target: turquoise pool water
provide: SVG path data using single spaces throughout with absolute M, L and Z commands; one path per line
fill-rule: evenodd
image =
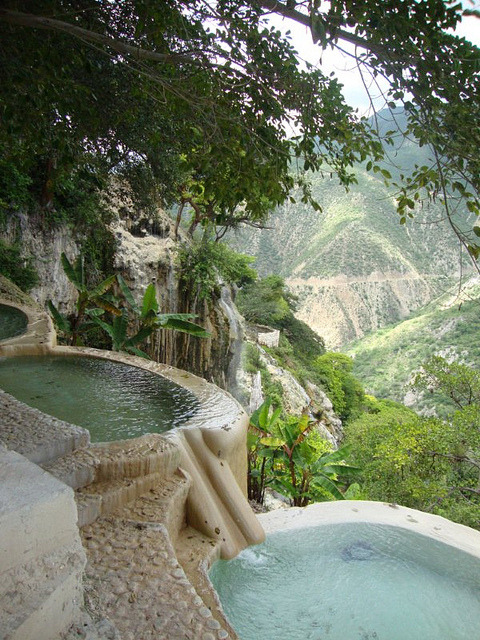
M 400 528 L 368 524 L 336 524 L 269 534 L 265 543 L 245 550 L 233 560 L 216 562 L 209 573 L 230 622 L 243 640 L 480 640 L 480 560 L 447 545 Z
M 161 376 L 139 368 L 111 361 L 96 358 L 75 356 L 38 356 L 30 357 L 0 358 L 0 388 L 9 393 L 22 402 L 63 420 L 87 428 L 90 432 L 92 442 L 111 441 L 136 437 L 148 433 L 160 433 L 182 425 L 196 412 L 199 404 L 194 394 Z
M 0 340 L 3 340 L 17 336 L 22 334 L 26 331 L 28 323 L 28 319 L 25 313 L 18 309 L 7 305 L 0 304 Z

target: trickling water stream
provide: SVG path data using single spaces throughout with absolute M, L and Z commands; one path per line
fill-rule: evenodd
M 228 366 L 227 375 L 227 388 L 236 398 L 238 385 L 237 380 L 237 373 L 239 369 L 241 360 L 244 333 L 239 314 L 232 300 L 230 289 L 224 285 L 221 290 L 220 306 L 229 320 L 230 342 L 230 348 L 231 358 Z

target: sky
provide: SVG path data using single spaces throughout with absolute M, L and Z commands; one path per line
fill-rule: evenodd
M 292 35 L 292 42 L 302 59 L 314 64 L 318 64 L 321 58 L 321 69 L 327 75 L 333 71 L 341 84 L 343 84 L 343 93 L 348 104 L 359 109 L 359 115 L 371 115 L 371 107 L 368 96 L 359 73 L 355 66 L 355 61 L 350 57 L 342 55 L 339 51 L 328 48 L 323 52 L 319 45 L 313 44 L 311 34 L 308 28 L 291 21 L 285 21 L 281 18 L 276 18 L 271 21 L 278 28 L 282 30 L 288 28 Z M 480 47 L 480 18 L 466 17 L 456 30 L 457 35 L 464 37 Z M 379 110 L 385 106 L 384 99 L 380 96 L 380 92 L 375 86 L 370 86 L 369 90 L 374 100 L 375 109 Z M 474 0 L 474 4 L 464 1 L 465 6 L 480 10 L 480 0 Z M 344 48 L 353 52 L 354 47 L 346 42 Z M 369 84 L 369 78 L 364 76 L 365 81 Z M 384 79 L 384 89 L 387 83 Z

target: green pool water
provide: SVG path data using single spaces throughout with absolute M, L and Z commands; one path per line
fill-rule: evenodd
M 480 560 L 463 552 L 432 539 L 399 528 L 368 524 L 338 524 L 279 532 L 269 535 L 265 543 L 245 550 L 233 560 L 216 562 L 210 572 L 210 578 L 217 591 L 226 614 L 242 640 L 450 640 L 480 640 Z
M 23 334 L 26 331 L 28 323 L 28 319 L 25 313 L 14 307 L 7 305 L 0 304 L 0 340 L 4 340 L 10 338 Z
M 147 433 L 160 433 L 182 425 L 197 411 L 199 404 L 194 394 L 161 376 L 142 369 L 111 361 L 96 358 L 73 356 L 39 356 L 31 357 L 0 358 L 0 388 L 21 401 L 46 413 L 71 423 L 87 428 L 90 432 L 92 443 L 137 437 Z

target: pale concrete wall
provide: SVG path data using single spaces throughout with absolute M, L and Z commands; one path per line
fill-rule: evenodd
M 0 637 L 5 640 L 57 640 L 79 618 L 83 597 L 82 575 L 86 560 L 77 525 L 77 511 L 74 499 L 73 490 L 16 452 L 0 447 Z
M 279 330 L 271 330 L 267 332 L 258 332 L 257 339 L 258 343 L 265 346 L 273 348 L 278 347 L 279 344 L 280 332 Z

